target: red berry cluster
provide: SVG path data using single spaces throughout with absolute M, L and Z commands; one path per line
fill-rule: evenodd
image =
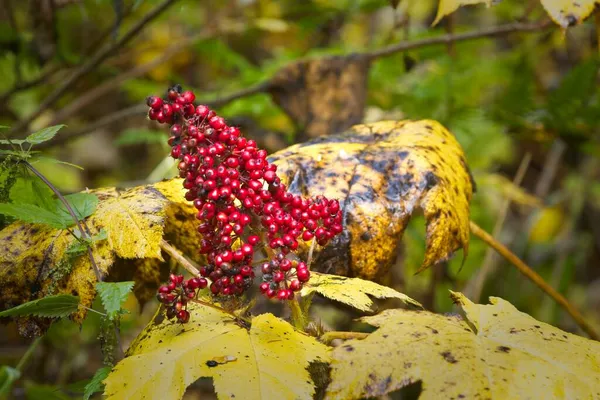
M 147 99 L 150 119 L 170 125 L 171 156 L 179 161 L 178 166 L 180 177 L 184 178 L 185 198 L 193 203 L 197 210 L 198 231 L 201 235 L 199 252 L 206 255 L 208 263 L 200 271 L 202 276 L 211 280 L 210 289 L 214 295 L 239 295 L 252 285 L 254 275 L 253 262 L 255 253 L 262 249 L 269 255 L 270 261 L 261 266 L 263 282 L 260 287 L 261 292 L 270 298 L 291 299 L 310 275 L 307 265 L 292 255 L 298 247 L 298 240 L 310 241 L 314 238 L 322 246 L 342 231 L 342 215 L 338 201 L 319 196 L 314 199 L 303 198 L 290 193 L 277 175 L 277 166 L 268 162 L 266 151 L 258 148 L 255 141 L 242 137 L 238 128 L 226 125 L 226 121 L 205 105 L 194 106 L 195 95 L 190 91 L 183 91 L 177 84 L 169 90 L 166 99 L 152 96 Z
M 182 275 L 177 275 L 171 274 L 169 284 L 159 287 L 158 293 L 157 297 L 159 301 L 167 306 L 167 313 L 168 320 L 177 317 L 179 322 L 184 323 L 188 322 L 190 315 L 187 309 L 187 301 L 196 297 L 197 290 L 206 288 L 209 282 L 204 278 L 192 278 L 186 281 Z

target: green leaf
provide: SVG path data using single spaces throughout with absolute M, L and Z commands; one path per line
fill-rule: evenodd
M 156 130 L 142 129 L 127 129 L 115 140 L 114 144 L 118 146 L 122 146 L 140 144 L 149 143 L 147 144 L 162 143 L 166 143 L 166 137 L 164 132 Z
M 10 155 L 15 156 L 21 158 L 27 158 L 31 157 L 31 153 L 35 153 L 33 152 L 28 152 L 30 153 L 20 151 L 16 151 L 10 150 L 0 149 L 0 155 Z
M 53 138 L 59 130 L 66 125 L 56 125 L 54 126 L 45 128 L 29 135 L 25 140 L 27 142 L 33 144 L 38 144 L 49 140 Z
M 7 366 L 2 366 L 0 369 L 0 397 L 9 393 L 13 383 L 21 376 L 20 371 L 14 368 Z
M 0 144 L 11 145 L 20 145 L 26 142 L 24 141 L 26 140 L 12 139 L 0 139 Z
M 54 158 L 42 156 L 38 156 L 37 158 L 36 156 L 36 160 L 48 162 L 57 164 L 61 164 L 73 167 L 82 170 L 84 170 L 84 168 L 78 165 L 60 160 Z
M 19 220 L 30 223 L 36 223 L 45 224 L 58 229 L 63 229 L 69 226 L 69 225 L 62 216 L 41 207 L 31 204 L 12 204 L 4 203 L 0 205 L 0 214 L 11 216 Z
M 127 281 L 125 282 L 115 282 L 117 283 L 101 282 L 97 283 L 96 288 L 101 298 L 104 307 L 110 320 L 116 318 L 121 308 L 122 303 L 126 300 L 135 283 L 132 281 Z
M 64 196 L 70 205 L 78 219 L 82 220 L 93 214 L 97 207 L 98 203 L 98 199 L 96 195 L 89 193 L 76 193 Z M 63 218 L 68 225 L 73 225 L 75 222 L 63 203 L 58 198 L 56 201 L 56 213 Z
M 103 382 L 108 376 L 111 371 L 111 367 L 105 367 L 98 369 L 93 377 L 90 381 L 85 387 L 84 395 L 83 396 L 83 400 L 87 400 L 95 393 L 104 391 L 104 384 Z
M 62 294 L 63 295 L 57 295 L 45 297 L 40 299 L 28 302 L 4 311 L 0 312 L 0 317 L 23 316 L 32 315 L 42 317 L 47 317 L 56 318 L 65 317 L 71 314 L 77 310 L 79 303 L 79 297 L 75 296 Z
M 49 385 L 45 385 L 31 384 L 31 383 L 26 385 L 25 391 L 27 400 L 70 400 L 70 397 L 62 393 L 58 387 Z
M 95 235 L 89 240 L 82 239 L 75 241 L 67 248 L 66 253 L 72 256 L 77 256 L 83 254 L 92 243 L 100 241 L 107 239 L 107 233 L 103 228 L 99 233 Z M 77 231 L 75 234 L 79 237 L 80 235 Z

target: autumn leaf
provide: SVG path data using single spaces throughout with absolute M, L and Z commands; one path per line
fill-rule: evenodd
M 201 377 L 212 377 L 218 399 L 260 399 L 273 398 L 286 399 L 311 398 L 315 390 L 307 368 L 312 361 L 329 362 L 328 348 L 311 337 L 296 331 L 287 323 L 271 314 L 263 314 L 254 318 L 249 329 L 242 327 L 235 322 L 229 314 L 205 306 L 190 304 L 191 318 L 189 323 L 184 325 L 165 319 L 160 309 L 154 319 L 130 346 L 125 359 L 119 362 L 105 381 L 106 387 L 105 394 L 108 399 L 136 399 L 151 398 L 178 399 L 182 397 L 187 387 Z
M 125 259 L 162 259 L 160 242 L 167 232 L 181 240 L 197 240 L 197 233 L 187 222 L 182 225 L 178 214 L 181 203 L 189 203 L 184 199 L 180 179 L 122 190 L 110 188 L 91 191 L 98 199 L 98 205 L 94 213 L 85 220 L 92 236 L 105 232 L 107 239 L 93 243 L 92 250 L 97 265 L 102 275 L 107 275 L 115 261 Z M 68 252 L 77 241 L 68 231 L 54 228 L 43 224 L 16 222 L 0 231 L 0 270 L 0 308 L 5 309 L 52 294 L 66 293 L 80 296 L 82 306 L 89 307 L 96 294 L 95 285 L 96 279 L 86 252 L 70 260 Z M 20 326 L 21 333 L 28 336 L 41 333 L 32 319 L 26 326 Z M 72 316 L 77 321 L 81 321 L 86 312 L 83 308 Z M 159 274 L 153 272 L 151 279 L 158 284 Z M 184 218 L 193 220 L 193 216 L 186 214 Z M 170 222 L 176 225 L 166 227 Z
M 492 4 L 492 0 L 439 0 L 438 10 L 433 25 L 435 25 L 444 17 L 454 12 L 462 6 L 479 4 L 483 3 L 489 6 Z
M 290 64 L 278 71 L 269 84 L 268 91 L 274 100 L 298 126 L 301 133 L 301 140 L 342 132 L 353 125 L 362 121 L 366 102 L 368 75 L 370 63 L 366 57 L 355 54 L 347 56 L 334 56 L 301 60 Z
M 374 304 L 371 298 L 386 299 L 396 298 L 402 300 L 405 304 L 420 308 L 423 308 L 420 303 L 403 294 L 398 292 L 391 288 L 369 281 L 364 280 L 357 278 L 349 278 L 335 275 L 323 274 L 312 271 L 310 280 L 306 283 L 301 292 L 302 297 L 314 292 L 332 300 L 338 301 L 362 311 L 373 311 Z
M 278 167 L 278 172 L 292 192 L 309 196 L 323 195 L 339 199 L 343 209 L 345 231 L 328 246 L 317 253 L 317 264 L 320 271 L 360 277 L 370 280 L 378 279 L 386 273 L 395 260 L 401 237 L 413 213 L 419 208 L 423 210 L 427 223 L 427 247 L 422 269 L 448 259 L 457 250 L 462 247 L 466 256 L 469 239 L 469 204 L 474 186 L 462 149 L 452 134 L 437 122 L 432 120 L 408 121 L 388 121 L 356 126 L 344 134 L 325 137 L 293 146 L 269 157 Z
M 362 321 L 379 328 L 363 340 L 350 340 L 332 352 L 332 381 L 327 390 L 327 399 L 342 399 L 380 396 L 418 381 L 422 382 L 421 399 L 456 398 L 473 398 L 484 395 L 489 398 L 509 399 L 520 398 L 569 399 L 598 398 L 600 394 L 600 343 L 571 334 L 539 321 L 519 311 L 507 301 L 492 296 L 490 305 L 476 305 L 459 293 L 452 293 L 453 300 L 463 308 L 465 320 L 456 315 L 441 315 L 423 311 L 388 310 L 376 316 L 363 318 Z
M 555 23 L 565 28 L 579 24 L 589 16 L 600 2 L 597 0 L 539 0 L 546 11 Z M 438 11 L 433 25 L 437 24 L 442 18 L 454 12 L 460 7 L 466 5 L 470 5 L 484 3 L 489 6 L 495 3 L 493 0 L 440 0 L 438 7 Z
M 579 24 L 589 16 L 597 5 L 600 5 L 600 1 L 596 0 L 540 0 L 541 3 L 554 22 L 565 28 Z

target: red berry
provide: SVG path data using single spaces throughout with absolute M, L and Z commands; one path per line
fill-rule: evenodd
M 186 323 L 188 322 L 190 317 L 190 313 L 186 310 L 180 310 L 177 314 L 177 319 L 182 323 Z
M 304 268 L 305 269 L 297 269 L 296 274 L 297 272 L 297 277 L 300 282 L 306 282 L 308 281 L 310 277 L 310 273 L 308 269 Z
M 277 293 L 277 298 L 280 300 L 287 300 L 288 298 L 289 293 L 288 292 L 286 289 L 280 289 Z

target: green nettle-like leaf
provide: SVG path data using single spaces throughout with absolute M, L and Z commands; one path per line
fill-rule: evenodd
M 84 391 L 83 400 L 88 400 L 95 393 L 104 391 L 104 385 L 103 381 L 107 378 L 112 368 L 110 367 L 103 367 L 98 369 L 93 377 L 85 387 Z
M 83 254 L 87 250 L 88 246 L 94 243 L 107 239 L 107 233 L 105 230 L 101 230 L 98 234 L 94 235 L 90 240 L 81 239 L 72 243 L 65 251 L 68 255 L 73 256 L 77 256 Z M 74 234 L 79 237 L 79 233 L 77 232 Z
M 20 371 L 14 368 L 7 366 L 2 366 L 0 369 L 0 398 L 5 395 L 9 392 L 12 385 L 20 376 Z
M 103 305 L 110 320 L 116 318 L 121 308 L 122 303 L 126 300 L 133 287 L 134 283 L 133 281 L 127 281 L 125 282 L 101 282 L 97 283 L 96 288 L 100 296 Z
M 60 200 L 56 199 L 48 208 L 32 204 L 7 204 L 9 203 L 0 204 L 0 214 L 8 215 L 25 222 L 45 224 L 58 229 L 64 229 L 75 224 L 74 219 Z M 81 220 L 91 215 L 96 209 L 98 203 L 98 199 L 95 195 L 87 193 L 78 193 L 64 196 L 69 203 L 78 219 Z
M 63 229 L 74 223 L 71 218 L 72 224 L 67 223 L 63 217 L 53 212 L 39 206 L 31 204 L 13 204 L 5 203 L 0 205 L 0 214 L 7 215 L 28 223 L 36 223 L 45 224 L 58 229 Z
M 78 310 L 79 298 L 80 297 L 64 294 L 45 297 L 41 299 L 36 300 L 25 303 L 13 308 L 0 312 L 0 317 L 26 316 L 31 315 L 42 317 L 58 318 L 67 316 Z
M 76 193 L 65 196 L 65 198 L 68 202 L 79 220 L 81 220 L 93 214 L 97 207 L 98 203 L 98 199 L 96 195 L 89 193 Z M 74 224 L 73 219 L 63 203 L 57 199 L 56 201 L 57 213 L 67 221 L 71 221 L 70 225 Z
M 57 125 L 55 126 L 48 127 L 31 134 L 24 141 L 33 144 L 38 144 L 52 139 L 60 129 L 66 125 Z

